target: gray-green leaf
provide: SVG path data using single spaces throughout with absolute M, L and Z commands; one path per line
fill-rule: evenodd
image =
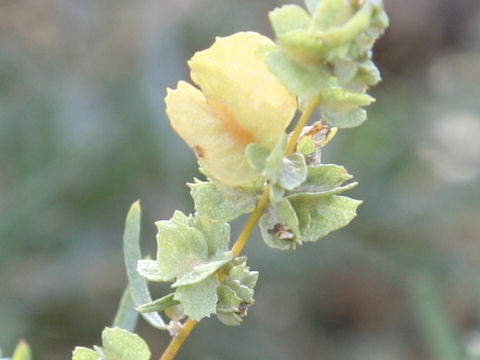
M 180 301 L 174 300 L 174 293 L 165 296 L 161 298 L 155 300 L 149 303 L 141 305 L 137 307 L 137 311 L 142 312 L 140 313 L 157 312 L 163 311 L 168 308 L 176 305 L 180 303 L 178 302 Z
M 284 200 L 271 207 L 264 213 L 260 219 L 259 224 L 264 241 L 271 247 L 283 250 L 290 249 L 295 249 L 295 245 L 301 242 L 298 220 L 297 216 L 292 206 L 288 200 Z
M 150 360 L 150 351 L 146 343 L 137 335 L 120 328 L 106 328 L 102 333 L 103 351 L 108 358 L 108 360 Z
M 213 275 L 198 283 L 191 285 L 182 286 L 178 287 L 175 293 L 175 300 L 180 301 L 184 309 L 184 313 L 192 319 L 198 321 L 207 316 L 216 312 L 216 305 L 218 300 L 217 291 L 218 282 L 217 277 Z
M 310 219 L 309 224 L 301 223 L 301 231 L 302 241 L 316 241 L 320 238 L 325 236 L 331 232 L 345 226 L 357 215 L 356 210 L 362 201 L 352 199 L 347 197 L 334 195 L 325 197 L 312 199 L 292 199 L 293 208 L 301 215 L 302 222 L 305 222 L 305 211 L 309 211 Z
M 304 182 L 307 177 L 307 167 L 304 156 L 295 152 L 287 157 L 283 158 L 283 163 L 281 172 L 280 176 L 278 180 L 278 184 L 282 187 L 287 190 L 292 190 L 297 187 Z
M 205 182 L 197 182 L 188 185 L 191 190 L 191 195 L 194 201 L 195 209 L 198 213 L 200 217 L 205 217 L 213 221 L 220 222 L 233 220 L 243 214 L 251 212 L 255 208 L 256 193 L 248 189 L 229 187 L 213 181 Z
M 100 356 L 96 351 L 83 347 L 75 347 L 75 348 L 72 355 L 72 360 L 100 360 Z

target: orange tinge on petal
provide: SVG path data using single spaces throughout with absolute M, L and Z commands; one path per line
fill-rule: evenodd
M 260 46 L 273 43 L 267 38 L 252 32 L 245 32 L 222 38 L 217 38 L 211 48 L 197 53 L 189 62 L 192 78 L 202 91 L 183 81 L 179 82 L 175 90 L 168 89 L 166 98 L 167 114 L 174 129 L 196 153 L 200 165 L 213 178 L 229 186 L 250 186 L 259 178 L 259 174 L 250 167 L 244 154 L 247 145 L 255 141 L 270 150 L 289 124 L 296 110 L 296 100 L 270 71 L 256 53 Z

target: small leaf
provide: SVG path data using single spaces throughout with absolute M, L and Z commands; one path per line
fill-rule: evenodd
M 155 300 L 149 303 L 138 306 L 136 310 L 142 313 L 155 312 L 159 312 L 176 305 L 180 303 L 178 302 L 180 301 L 174 300 L 174 293 L 165 296 L 161 298 Z
M 310 200 L 314 201 L 317 199 L 328 196 L 335 195 L 339 194 L 352 189 L 358 185 L 358 182 L 353 182 L 344 186 L 336 187 L 328 190 L 317 192 L 304 192 L 294 193 L 288 196 L 289 201 L 296 200 Z
M 231 251 L 225 253 L 217 255 L 209 259 L 208 262 L 196 265 L 193 270 L 189 272 L 184 275 L 171 285 L 172 287 L 176 287 L 195 284 L 200 282 L 216 272 L 218 269 L 233 259 L 234 255 Z
M 241 324 L 242 322 L 242 318 L 238 315 L 234 313 L 230 312 L 226 312 L 218 311 L 216 315 L 217 315 L 218 319 L 225 325 L 230 326 L 237 326 Z
M 311 30 L 316 33 L 328 30 L 328 29 L 338 27 L 345 24 L 352 16 L 354 13 L 354 9 L 350 1 L 328 0 L 322 0 L 319 5 L 312 14 L 313 14 L 312 25 Z
M 259 224 L 264 241 L 271 247 L 283 250 L 290 249 L 295 249 L 296 243 L 301 243 L 297 216 L 293 208 L 288 200 L 283 200 L 268 209 L 260 219 Z
M 297 152 L 302 153 L 300 154 L 307 155 L 313 153 L 316 149 L 317 145 L 315 143 L 312 138 L 312 136 L 301 136 L 299 140 L 297 146 Z
M 216 276 L 211 276 L 200 282 L 192 285 L 180 286 L 178 287 L 175 293 L 175 300 L 180 301 L 183 306 L 185 314 L 194 320 L 198 321 L 207 316 L 216 312 L 216 305 L 218 300 L 217 291 L 218 281 Z
M 304 156 L 295 152 L 287 157 L 283 158 L 283 164 L 280 176 L 278 180 L 278 184 L 282 187 L 287 190 L 292 190 L 297 187 L 304 182 L 307 177 L 307 167 Z
M 225 222 L 218 223 L 207 220 L 200 217 L 194 217 L 190 218 L 188 224 L 193 227 L 199 230 L 205 237 L 207 242 L 208 250 L 208 255 L 212 256 L 220 252 L 225 252 L 228 250 L 230 241 L 230 225 Z
M 345 90 L 341 88 L 328 88 L 321 91 L 320 98 L 320 108 L 333 112 L 343 112 L 352 110 L 360 106 L 366 106 L 370 104 L 376 100 L 369 95 L 364 93 L 356 93 Z
M 311 19 L 308 13 L 302 8 L 296 5 L 284 5 L 283 7 L 277 8 L 269 13 L 269 18 L 271 22 L 273 29 L 277 36 L 293 31 L 299 30 L 303 30 L 307 29 L 310 25 Z
M 136 327 L 138 319 L 138 312 L 134 310 L 135 305 L 131 296 L 131 292 L 128 284 L 122 296 L 118 309 L 113 322 L 112 327 L 119 327 L 129 331 L 134 331 Z
M 120 328 L 106 328 L 102 333 L 103 351 L 109 360 L 149 360 L 151 355 L 147 344 L 137 335 Z
M 242 301 L 242 300 L 231 287 L 224 285 L 220 285 L 217 290 L 218 298 L 218 304 L 217 311 L 230 311 L 233 307 L 237 307 Z
M 277 176 L 281 170 L 282 163 L 288 138 L 287 134 L 284 133 L 274 147 L 272 151 L 267 158 L 265 162 L 265 167 L 262 173 L 263 176 L 268 179 L 271 179 Z
M 305 99 L 310 99 L 316 97 L 322 89 L 335 85 L 335 80 L 329 67 L 323 64 L 313 65 L 308 65 L 302 64 L 294 60 L 278 47 L 271 46 L 261 48 L 260 55 L 264 58 L 265 62 L 271 71 L 277 76 L 290 92 Z M 304 46 L 299 46 L 301 50 Z
M 357 108 L 347 112 L 335 112 L 327 110 L 321 109 L 322 116 L 327 123 L 331 126 L 342 128 L 350 128 L 358 126 L 362 124 L 367 118 L 367 114 L 365 110 L 361 108 Z
M 158 262 L 155 260 L 139 260 L 137 263 L 137 271 L 141 276 L 145 278 L 149 281 L 156 282 L 165 282 L 170 280 L 164 278 L 162 273 L 159 271 L 158 266 Z
M 245 154 L 249 163 L 251 167 L 259 173 L 262 173 L 265 167 L 265 164 L 270 152 L 269 150 L 259 144 L 255 143 L 250 143 L 245 150 Z
M 75 347 L 75 348 L 72 355 L 72 360 L 101 360 L 100 356 L 96 351 L 83 347 Z
M 220 222 L 233 220 L 246 213 L 252 212 L 255 206 L 256 192 L 246 189 L 226 186 L 214 181 L 209 182 L 197 182 L 193 184 L 188 184 L 191 190 L 191 194 L 195 205 L 195 209 L 201 217 L 205 217 L 212 221 Z
M 22 340 L 19 343 L 15 349 L 12 358 L 12 360 L 32 360 L 32 354 L 29 346 L 27 342 Z
M 287 195 L 289 197 L 299 193 L 314 193 L 327 195 L 334 191 L 339 191 L 335 189 L 340 189 L 340 185 L 344 182 L 353 178 L 344 167 L 332 164 L 320 164 L 322 165 L 308 167 L 308 174 L 306 180 L 298 187 L 293 191 Z M 347 185 L 343 191 L 350 189 L 350 187 L 356 185 Z
M 341 228 L 347 225 L 356 215 L 356 209 L 363 202 L 346 197 L 334 195 L 325 197 L 308 200 L 303 199 L 299 200 L 292 199 L 293 208 L 298 212 L 302 213 L 307 209 L 310 213 L 311 219 L 308 226 L 302 226 L 302 241 L 315 241 L 333 231 Z
M 346 23 L 341 26 L 332 27 L 320 32 L 316 31 L 315 36 L 328 44 L 338 46 L 352 40 L 370 27 L 373 10 L 372 5 L 366 1 L 361 9 L 356 12 Z M 339 2 L 336 0 L 328 0 L 331 2 Z M 320 7 L 319 9 L 316 11 L 320 11 Z
M 172 220 L 168 221 L 158 221 L 155 223 L 157 227 L 157 260 L 159 272 L 163 278 L 169 281 L 173 280 L 178 276 L 187 272 L 198 262 L 206 258 L 208 254 L 208 247 L 207 242 L 203 234 L 198 230 L 192 227 L 176 223 Z
M 137 261 L 141 259 L 141 255 L 139 243 L 140 239 L 140 227 L 141 211 L 139 202 L 135 202 L 131 207 L 127 215 L 124 235 L 123 240 L 124 258 L 129 286 L 133 302 L 137 306 L 152 301 L 146 281 L 137 271 Z M 149 314 L 143 314 L 144 319 L 154 327 L 161 329 L 166 329 L 166 325 L 158 314 L 154 313 Z

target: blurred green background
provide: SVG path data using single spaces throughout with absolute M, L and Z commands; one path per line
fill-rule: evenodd
M 143 207 L 143 246 L 146 254 L 155 252 L 153 220 L 169 218 L 175 209 L 193 211 L 185 183 L 197 175 L 194 156 L 172 131 L 165 117 L 163 100 L 167 87 L 174 87 L 178 80 L 188 79 L 186 61 L 196 51 L 210 46 L 215 36 L 225 36 L 241 30 L 253 30 L 272 36 L 266 14 L 283 1 L 183 0 L 0 0 L 0 344 L 7 356 L 21 336 L 33 346 L 36 360 L 68 359 L 74 346 L 99 344 L 101 330 L 111 322 L 126 280 L 120 247 L 124 218 L 131 202 L 139 198 Z M 202 321 L 182 350 L 178 359 L 213 360 L 268 359 L 379 360 L 447 360 L 480 358 L 480 2 L 476 0 L 386 0 L 386 7 L 391 19 L 391 27 L 375 48 L 375 57 L 385 80 L 371 92 L 378 100 L 369 110 L 369 121 L 360 128 L 340 132 L 325 150 L 324 161 L 345 165 L 361 184 L 349 195 L 366 201 L 351 225 L 314 244 L 306 244 L 294 252 L 270 251 L 256 235 L 246 248 L 251 268 L 260 271 L 255 303 L 242 327 L 225 327 L 214 318 Z M 168 336 L 142 324 L 139 329 L 157 357 L 168 342 Z M 242 224 L 235 223 L 234 235 Z

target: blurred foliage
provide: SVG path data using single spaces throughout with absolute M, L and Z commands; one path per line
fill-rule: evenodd
M 169 217 L 174 208 L 189 212 L 192 208 L 185 183 L 195 176 L 194 158 L 168 125 L 164 115 L 164 89 L 187 77 L 185 62 L 195 51 L 209 46 L 215 37 L 242 30 L 254 30 L 272 36 L 265 14 L 281 1 L 186 0 L 178 1 L 106 1 L 0 0 L 0 342 L 5 354 L 11 354 L 19 338 L 27 338 L 37 359 L 67 359 L 74 346 L 99 344 L 102 327 L 111 323 L 126 280 L 120 251 L 124 217 L 131 202 L 140 197 L 143 205 L 143 247 L 153 253 L 154 220 Z M 215 319 L 201 323 L 182 351 L 181 358 L 207 360 L 255 358 L 267 359 L 437 359 L 480 354 L 480 241 L 480 102 L 480 2 L 473 0 L 389 0 L 385 4 L 392 21 L 389 31 L 376 47 L 375 57 L 385 81 L 371 92 L 378 100 L 370 109 L 368 123 L 357 129 L 341 131 L 327 147 L 323 160 L 344 164 L 360 183 L 351 196 L 366 200 L 352 225 L 314 245 L 301 247 L 292 254 L 271 252 L 257 236 L 246 248 L 251 266 L 260 271 L 256 301 L 245 324 L 238 328 L 225 328 Z M 139 331 L 149 342 L 153 354 L 159 354 L 168 341 L 143 325 Z

